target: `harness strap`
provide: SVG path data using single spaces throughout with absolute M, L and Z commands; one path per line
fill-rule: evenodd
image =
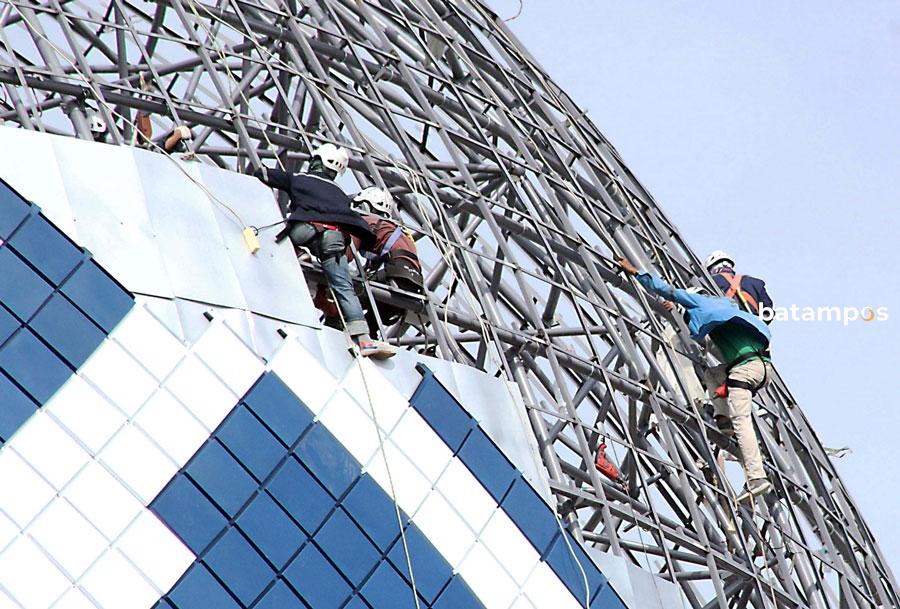
M 733 298 L 736 294 L 747 311 L 754 314 L 758 314 L 759 306 L 755 299 L 747 292 L 741 289 L 741 282 L 743 278 L 743 274 L 730 274 L 726 272 L 722 272 L 718 274 L 725 278 L 729 285 L 728 289 L 725 293 L 725 297 Z
M 394 231 L 386 242 L 382 249 L 380 256 L 383 257 L 387 255 L 402 236 L 403 234 L 403 228 L 397 226 Z
M 757 391 L 766 385 L 768 378 L 768 369 L 767 362 L 763 361 L 764 374 L 762 379 L 758 384 L 754 385 L 748 382 L 737 379 L 726 378 L 725 385 L 728 387 L 742 388 L 750 391 L 755 395 Z M 730 370 L 735 366 L 734 364 L 728 369 Z
M 748 382 L 739 380 L 731 379 L 726 379 L 726 386 L 730 388 L 732 387 L 745 389 L 755 393 L 758 387 Z
M 372 263 L 370 271 L 375 271 L 389 258 L 408 258 L 412 263 L 418 264 L 418 259 L 416 253 L 405 249 L 392 250 L 405 232 L 402 227 L 397 226 L 385 243 L 379 253 L 370 252 L 366 252 L 364 256 L 366 260 Z M 375 231 L 382 225 L 380 220 Z
M 727 370 L 729 371 L 742 364 L 757 358 L 765 360 L 766 358 L 771 359 L 770 351 L 766 350 L 764 351 L 756 351 L 744 354 L 740 356 L 728 365 Z
M 334 230 L 343 232 L 341 227 L 335 224 L 324 223 L 322 222 L 311 221 L 309 224 L 327 230 Z

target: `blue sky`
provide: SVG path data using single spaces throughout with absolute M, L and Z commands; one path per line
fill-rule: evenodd
M 725 249 L 737 259 L 739 270 L 765 278 L 777 306 L 887 306 L 890 318 L 885 322 L 780 322 L 773 327 L 773 352 L 779 369 L 825 446 L 850 446 L 854 453 L 835 462 L 895 573 L 900 567 L 900 529 L 895 522 L 900 499 L 900 469 L 894 462 L 900 420 L 895 388 L 900 350 L 900 283 L 897 278 L 900 189 L 900 3 L 872 0 L 863 3 L 819 2 L 603 2 L 596 0 L 525 1 L 522 16 L 508 24 L 558 84 L 565 89 L 612 142 L 702 259 L 713 249 Z M 491 0 L 491 5 L 503 16 L 515 14 L 518 0 Z

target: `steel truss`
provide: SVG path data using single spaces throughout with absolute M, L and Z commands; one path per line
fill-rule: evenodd
M 132 145 L 136 111 L 151 115 L 158 129 L 185 122 L 195 127 L 194 151 L 202 161 L 245 172 L 264 160 L 298 170 L 314 143 L 334 141 L 353 150 L 352 170 L 360 185 L 388 186 L 398 200 L 406 223 L 415 231 L 427 276 L 428 299 L 416 322 L 384 329 L 395 343 L 481 368 L 514 381 L 524 398 L 562 516 L 578 537 L 679 585 L 693 609 L 760 607 L 867 608 L 899 606 L 894 579 L 863 519 L 798 405 L 779 377 L 757 397 L 757 423 L 775 493 L 751 511 L 737 507 L 709 449 L 728 445 L 708 418 L 693 367 L 709 357 L 691 344 L 682 322 L 620 275 L 612 259 L 623 253 L 679 286 L 713 284 L 670 221 L 585 114 L 556 86 L 495 14 L 477 0 L 5 0 L 0 7 L 0 119 L 24 128 L 91 139 L 91 114 L 106 120 L 109 143 Z M 592 463 L 603 439 L 628 484 L 620 484 L 601 476 Z M 376 286 L 375 297 L 404 299 Z

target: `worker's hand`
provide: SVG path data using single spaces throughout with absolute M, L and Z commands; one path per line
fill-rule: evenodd
M 263 182 L 267 182 L 268 180 L 267 167 L 260 167 L 254 171 L 252 175 Z
M 620 257 L 616 260 L 622 270 L 626 273 L 630 275 L 635 275 L 639 273 L 639 270 L 629 261 L 624 257 Z
M 187 139 L 191 139 L 192 135 L 191 131 L 186 125 L 181 125 L 175 128 L 174 132 L 178 134 L 182 140 Z
M 673 302 L 666 300 L 662 302 L 664 307 L 667 311 L 671 312 L 674 310 L 675 306 Z

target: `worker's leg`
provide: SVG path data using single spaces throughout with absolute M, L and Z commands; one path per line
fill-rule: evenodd
M 704 383 L 712 400 L 716 423 L 720 430 L 727 435 L 731 436 L 733 432 L 731 428 L 731 419 L 726 399 L 715 397 L 715 390 L 726 381 L 727 375 L 727 365 L 718 365 L 713 367 L 708 368 L 704 374 Z
M 353 286 L 350 274 L 350 270 L 345 256 L 346 247 L 343 234 L 339 231 L 327 230 L 320 235 L 315 252 L 319 258 L 324 273 L 333 291 L 344 320 L 347 331 L 353 337 L 368 334 L 368 328 L 362 308 Z
M 734 432 L 728 407 L 727 399 L 716 397 L 716 391 L 727 379 L 727 365 L 717 365 L 706 370 L 703 380 L 713 404 L 713 414 L 716 425 L 723 435 L 730 439 L 734 439 Z M 716 461 L 720 470 L 724 471 L 725 461 L 740 461 L 730 451 L 722 448 L 716 450 Z
M 729 386 L 727 401 L 735 436 L 740 450 L 742 464 L 748 484 L 754 480 L 765 480 L 766 476 L 763 466 L 758 439 L 753 426 L 752 415 L 752 392 L 748 389 L 740 387 Z M 766 370 L 764 364 L 761 360 L 752 360 L 731 369 L 728 375 L 728 381 L 739 381 L 756 387 L 766 378 Z

